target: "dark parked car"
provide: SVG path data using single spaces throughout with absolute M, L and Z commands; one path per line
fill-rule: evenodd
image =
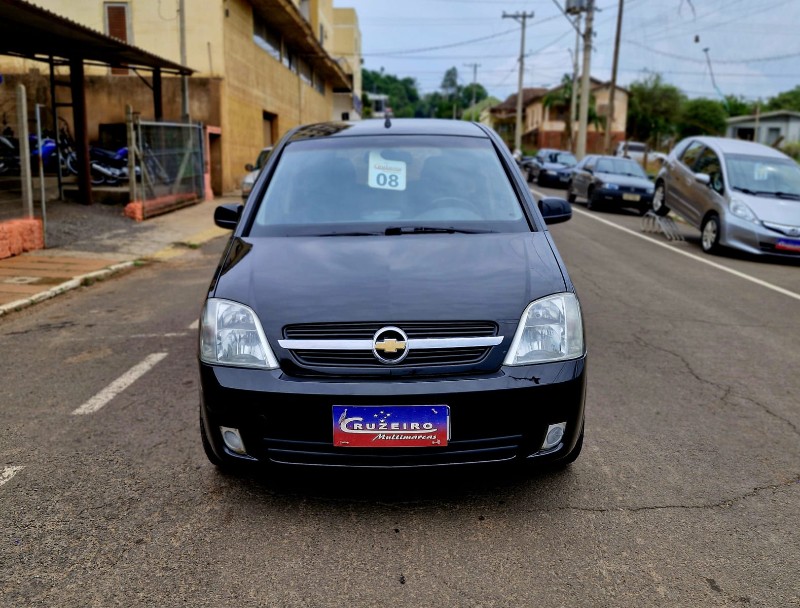
M 557 149 L 542 149 L 523 166 L 529 182 L 535 181 L 539 185 L 566 188 L 571 178 L 572 170 L 577 165 L 577 160 L 571 152 Z
M 706 253 L 715 253 L 725 246 L 733 247 L 750 253 L 800 257 L 800 166 L 792 159 L 778 150 L 758 143 L 718 137 L 690 137 L 677 144 L 658 173 L 652 207 L 656 214 L 663 215 L 672 210 L 701 231 L 701 246 Z
M 200 325 L 201 433 L 207 457 L 218 466 L 257 463 L 328 466 L 400 467 L 512 461 L 555 466 L 567 465 L 577 457 L 583 441 L 586 364 L 582 315 L 573 286 L 546 225 L 571 218 L 568 202 L 554 197 L 536 202 L 502 141 L 493 131 L 472 122 L 406 119 L 317 124 L 294 129 L 277 144 L 245 205 L 228 204 L 216 208 L 215 221 L 234 230 L 208 291 Z
M 579 197 L 587 200 L 587 208 L 595 210 L 605 208 L 636 208 L 642 215 L 649 210 L 654 192 L 654 185 L 648 178 L 641 166 L 634 160 L 612 156 L 588 155 L 574 169 L 567 195 L 570 202 L 574 202 Z

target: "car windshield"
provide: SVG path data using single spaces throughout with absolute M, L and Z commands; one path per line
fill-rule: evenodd
M 562 164 L 569 167 L 577 165 L 577 159 L 570 153 L 561 153 L 556 153 L 551 156 L 551 161 Z
M 746 193 L 791 198 L 800 198 L 800 166 L 792 160 L 778 158 L 728 154 L 725 158 L 731 187 L 735 189 Z
M 596 172 L 619 175 L 623 175 L 648 179 L 640 165 L 636 162 L 628 159 L 608 158 L 604 158 L 597 161 Z
M 328 235 L 403 234 L 439 231 L 458 232 L 517 232 L 531 229 L 510 181 L 490 140 L 470 137 L 398 136 L 375 136 L 308 139 L 289 143 L 283 150 L 250 229 L 250 236 L 323 234 Z

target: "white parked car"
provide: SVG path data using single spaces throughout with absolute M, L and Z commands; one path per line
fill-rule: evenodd
M 254 165 L 248 163 L 245 167 L 248 173 L 243 180 L 241 188 L 242 192 L 242 196 L 245 200 L 248 197 L 259 174 L 262 167 L 264 167 L 273 147 L 269 146 L 262 149 Z

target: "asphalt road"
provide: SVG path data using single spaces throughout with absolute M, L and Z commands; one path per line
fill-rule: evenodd
M 68 294 L 0 320 L 0 606 L 580 606 L 800 606 L 800 347 L 800 267 L 733 256 L 711 259 L 701 253 L 696 234 L 679 243 L 640 233 L 640 219 L 632 214 L 590 213 L 577 204 L 573 221 L 551 228 L 582 299 L 590 354 L 586 441 L 581 458 L 567 471 L 529 476 L 505 470 L 436 471 L 423 474 L 291 471 L 262 478 L 221 475 L 204 457 L 198 435 L 194 322 L 223 242 L 219 240 L 185 255 Z

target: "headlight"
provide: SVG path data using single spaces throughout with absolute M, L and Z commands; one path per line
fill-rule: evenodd
M 576 296 L 571 293 L 563 293 L 547 297 L 533 302 L 525 309 L 513 341 L 503 365 L 522 365 L 578 358 L 584 354 L 584 342 L 582 318 L 579 304 Z
M 557 171 L 553 170 L 546 170 L 545 173 L 549 175 L 555 176 L 558 175 Z
M 654 185 L 650 185 L 645 187 L 645 191 L 649 194 L 655 193 L 654 192 Z
M 609 184 L 605 184 L 601 187 L 607 190 L 618 190 L 619 186 L 616 184 L 607 183 Z
M 758 222 L 758 219 L 754 213 L 744 202 L 735 199 L 731 201 L 730 208 L 731 213 L 736 216 L 747 221 Z
M 210 298 L 206 303 L 203 313 L 200 331 L 200 359 L 207 363 L 235 366 L 274 369 L 279 367 L 276 359 L 270 348 L 258 318 L 253 310 L 242 304 L 222 299 Z

